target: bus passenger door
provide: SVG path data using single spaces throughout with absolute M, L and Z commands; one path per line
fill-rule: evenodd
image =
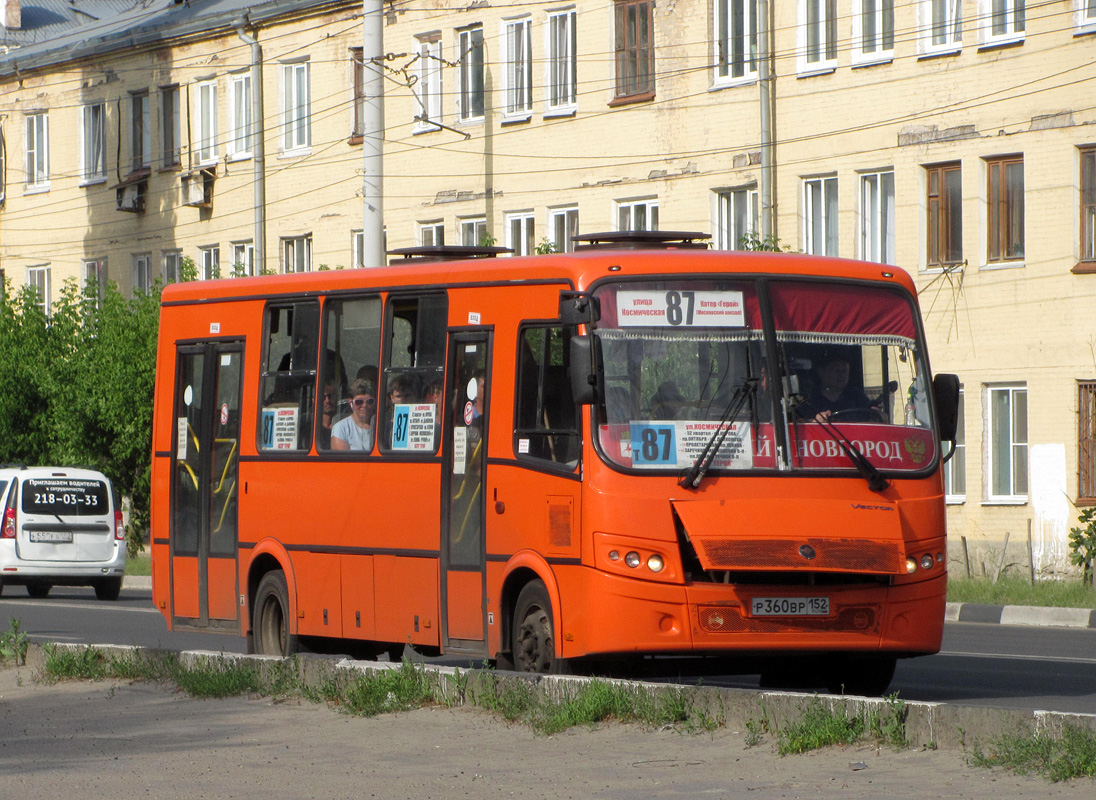
M 486 656 L 486 561 L 484 531 L 485 519 L 485 471 L 487 460 L 488 385 L 486 368 L 489 361 L 490 334 L 486 332 L 450 333 L 446 427 L 446 444 L 444 456 L 441 602 L 443 623 L 443 645 L 447 651 Z
M 177 627 L 238 629 L 237 548 L 237 494 L 243 342 L 209 342 L 178 347 L 175 392 L 175 435 L 171 504 L 171 577 L 172 613 Z

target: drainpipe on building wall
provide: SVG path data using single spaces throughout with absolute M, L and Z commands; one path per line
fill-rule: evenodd
M 761 72 L 759 81 L 760 95 L 761 171 L 761 237 L 766 241 L 776 234 L 774 193 L 773 189 L 774 149 L 772 126 L 772 111 L 771 84 L 773 76 L 770 54 L 770 7 L 769 0 L 758 0 L 758 59 Z
M 363 0 L 363 95 L 362 104 L 363 190 L 363 266 L 381 266 L 385 264 L 383 209 L 383 146 L 384 130 L 383 107 L 383 0 Z
M 261 46 L 255 38 L 247 33 L 245 28 L 250 25 L 250 18 L 246 14 L 232 24 L 241 41 L 250 46 L 251 52 L 250 72 L 252 93 L 252 120 L 251 127 L 254 180 L 254 223 L 253 246 L 254 269 L 256 274 L 262 274 L 266 268 L 266 212 L 265 189 L 265 133 L 263 103 L 262 58 Z

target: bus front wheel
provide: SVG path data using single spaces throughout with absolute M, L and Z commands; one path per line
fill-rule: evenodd
M 288 586 L 284 573 L 279 569 L 265 574 L 258 585 L 253 604 L 253 626 L 254 652 L 260 655 L 288 656 L 298 651 L 298 637 L 290 633 Z
M 540 673 L 544 674 L 561 672 L 564 664 L 555 654 L 555 638 L 551 602 L 543 582 L 536 580 L 526 585 L 518 596 L 513 617 L 512 646 L 512 656 L 515 669 L 520 672 Z

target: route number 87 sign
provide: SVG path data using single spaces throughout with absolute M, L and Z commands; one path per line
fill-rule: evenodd
M 617 293 L 618 315 L 618 327 L 655 326 L 682 327 L 745 327 L 746 323 L 742 291 L 621 290 Z

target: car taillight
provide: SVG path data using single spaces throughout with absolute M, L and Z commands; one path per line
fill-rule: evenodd
M 9 508 L 5 510 L 4 517 L 3 529 L 1 534 L 2 538 L 15 538 L 17 529 L 16 512 L 14 508 Z
M 126 537 L 121 510 L 116 510 L 114 515 L 115 517 L 115 536 L 116 540 L 124 540 Z

